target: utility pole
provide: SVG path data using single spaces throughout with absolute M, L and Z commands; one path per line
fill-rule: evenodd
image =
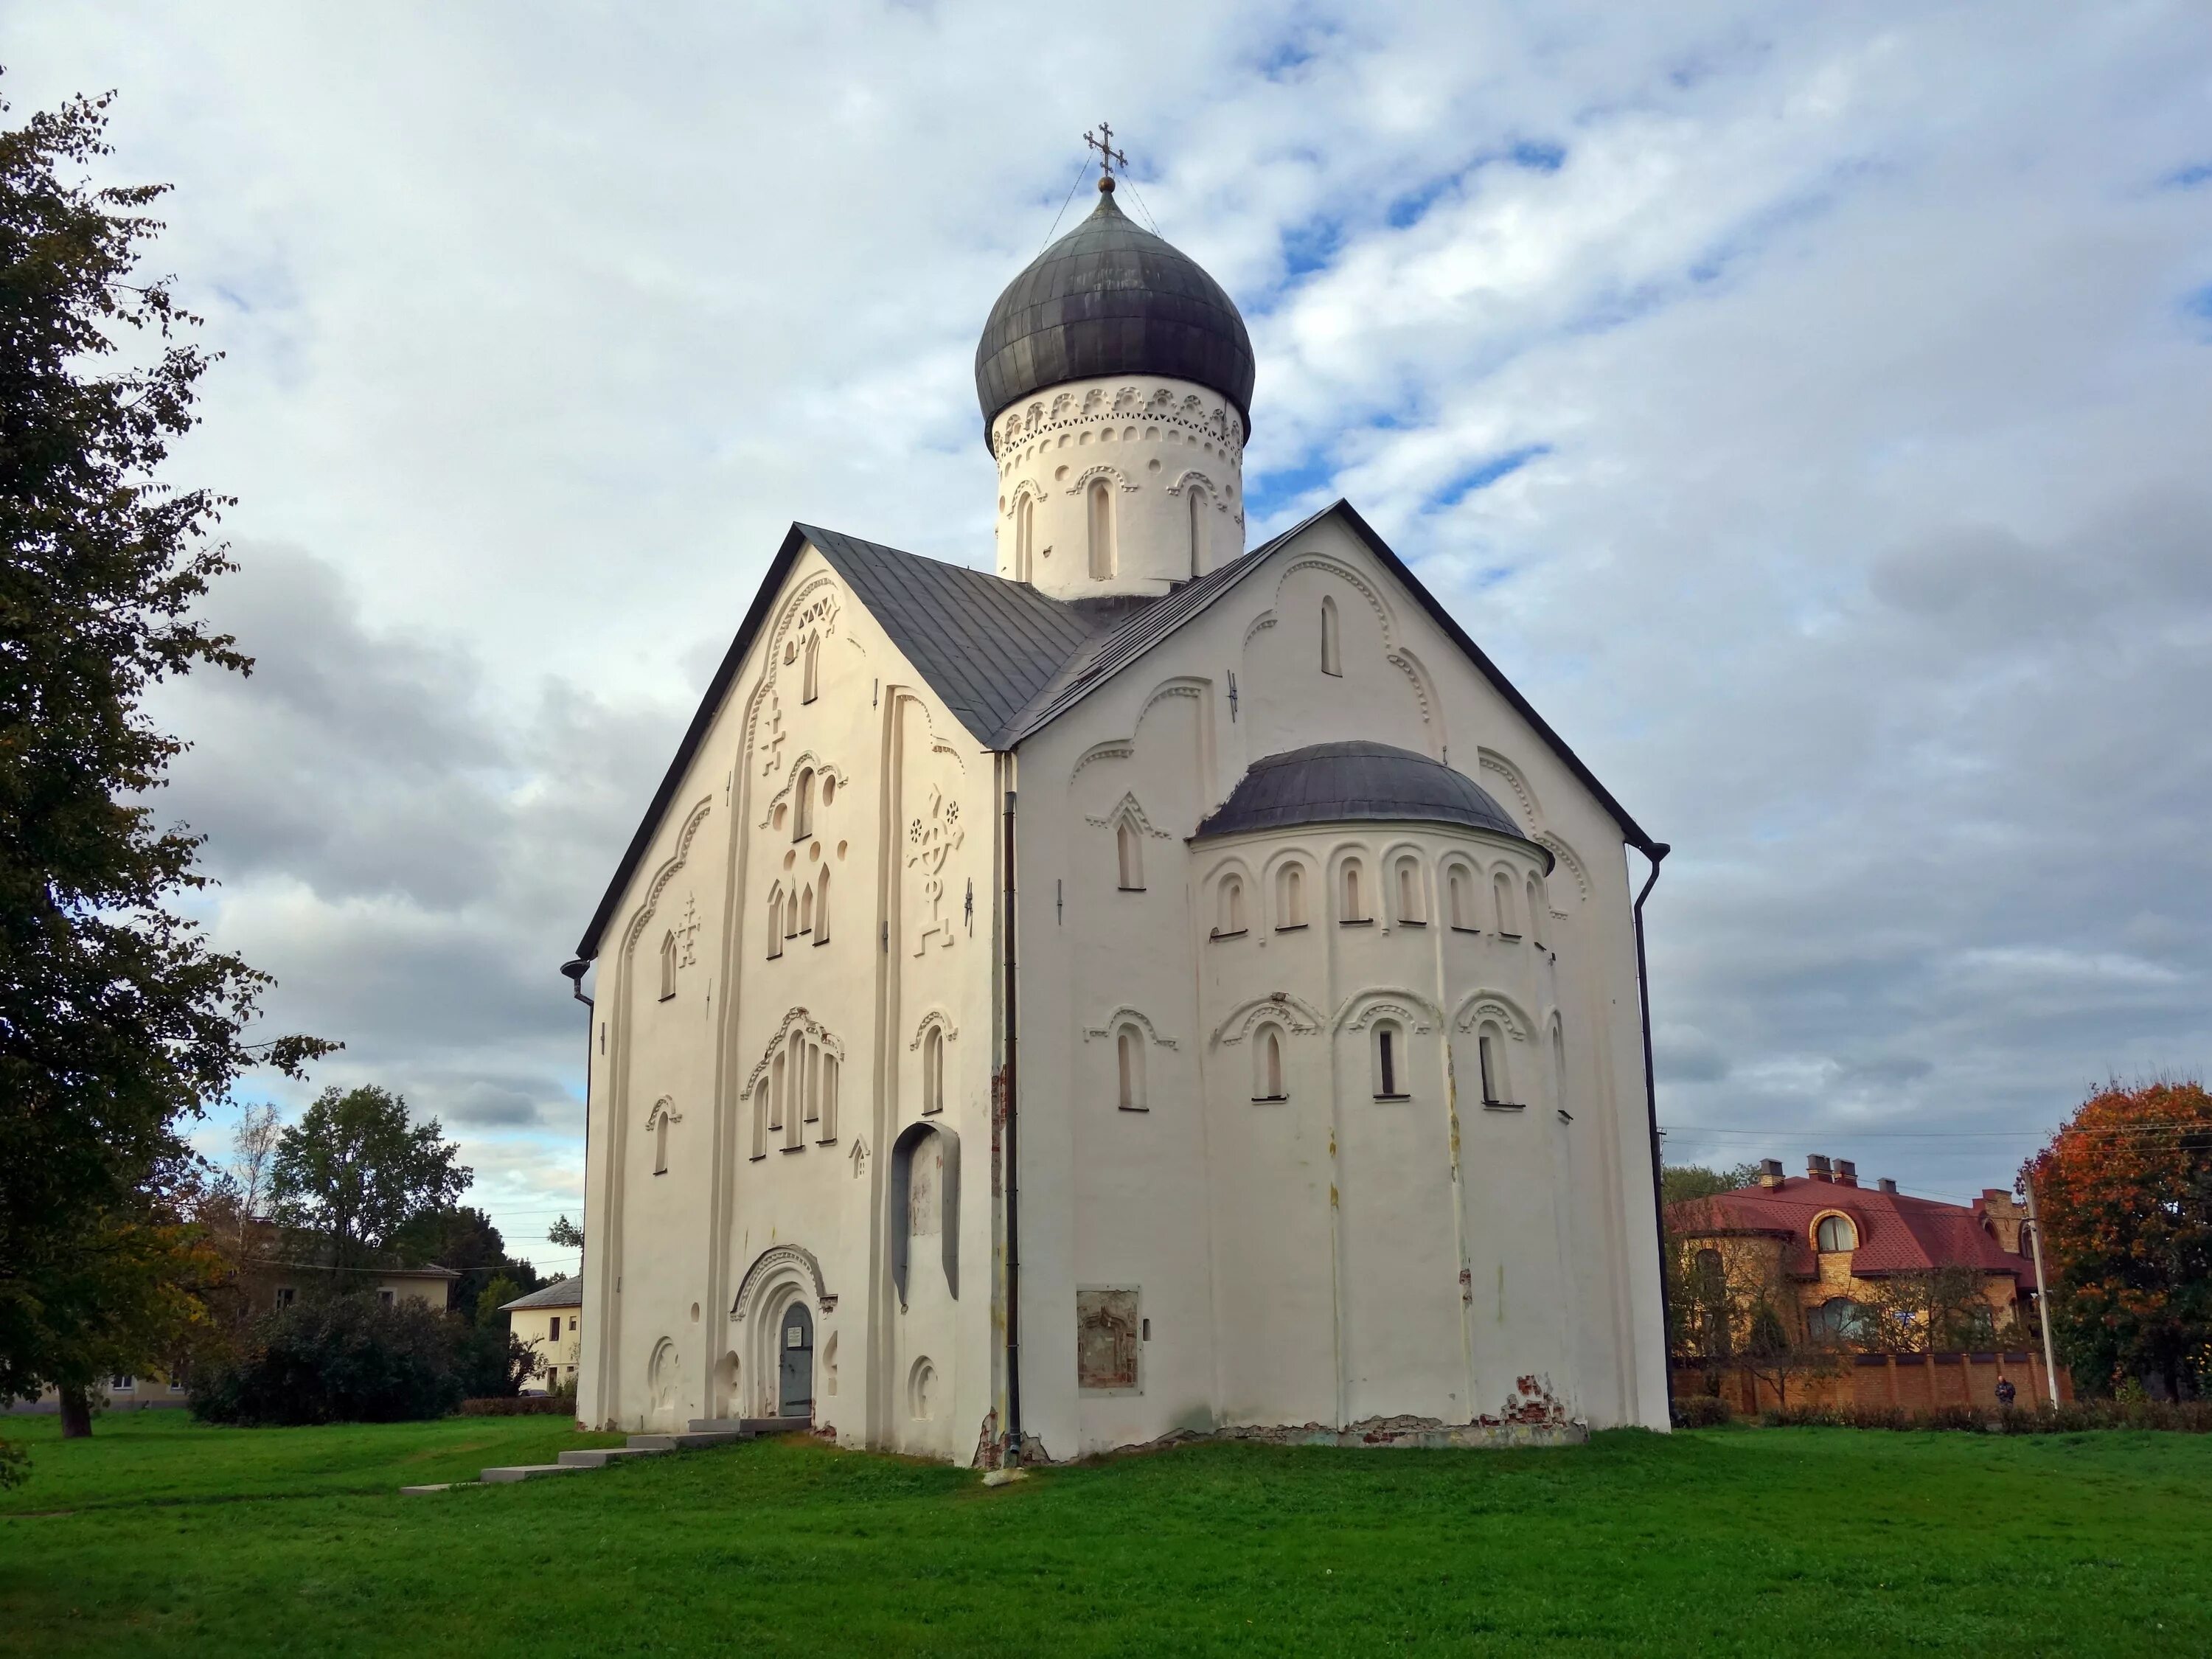
M 2033 1256 L 2036 1273 L 2039 1313 L 2046 1364 L 2046 1387 L 2054 1409 L 2059 1403 L 2051 1325 L 2051 1307 L 2045 1284 L 2041 1247 L 2041 1229 L 2036 1206 L 2035 1193 L 2032 1180 L 2025 1182 Z

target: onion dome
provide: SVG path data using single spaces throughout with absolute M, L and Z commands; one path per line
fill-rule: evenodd
M 1317 744 L 1267 756 L 1254 763 L 1225 803 L 1199 826 L 1194 840 L 1309 824 L 1370 821 L 1441 823 L 1476 830 L 1522 842 L 1543 858 L 1547 872 L 1553 862 L 1550 850 L 1532 841 L 1492 796 L 1457 770 L 1414 751 L 1370 741 L 1355 740 Z
M 1002 410 L 1046 387 L 1079 380 L 1136 374 L 1184 380 L 1218 392 L 1234 404 L 1248 431 L 1255 363 L 1243 320 L 1226 293 L 1200 266 L 1164 240 L 1138 227 L 1118 210 L 1108 177 L 1093 214 L 1035 259 L 1002 293 L 992 309 L 976 352 L 975 379 L 986 429 Z

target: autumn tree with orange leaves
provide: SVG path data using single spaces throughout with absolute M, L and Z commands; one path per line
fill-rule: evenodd
M 2212 1392 L 2212 1097 L 2195 1080 L 2123 1087 L 2116 1082 L 2093 1095 L 2021 1172 L 2034 1185 L 2052 1294 L 2052 1326 L 2078 1380 L 2094 1387 L 2103 1380 L 2162 1380 L 2169 1398 Z

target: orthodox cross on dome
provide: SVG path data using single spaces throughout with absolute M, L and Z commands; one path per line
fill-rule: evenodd
M 1126 171 L 1127 165 L 1127 155 L 1111 146 L 1112 130 L 1109 123 L 1101 121 L 1097 136 L 1086 131 L 1083 139 L 1086 146 L 1099 152 L 1102 173 L 1099 188 L 1103 191 L 1110 191 L 1113 187 L 1111 181 L 1113 171 L 1117 166 Z

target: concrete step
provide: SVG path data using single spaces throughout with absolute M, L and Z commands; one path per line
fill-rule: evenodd
M 664 1448 L 634 1447 L 564 1450 L 559 1454 L 558 1461 L 561 1464 L 577 1468 L 601 1468 L 614 1462 L 630 1458 L 664 1455 Z
M 738 1431 L 645 1433 L 628 1436 L 627 1448 L 635 1450 L 687 1450 L 735 1443 L 743 1437 Z
M 750 1418 L 691 1419 L 687 1426 L 692 1432 L 734 1432 L 747 1437 L 805 1431 L 812 1426 L 810 1418 Z
M 438 1492 L 471 1486 L 482 1483 L 471 1481 L 456 1481 L 451 1482 L 404 1486 L 399 1490 L 402 1495 L 420 1495 Z
M 480 1472 L 483 1484 L 508 1484 L 549 1475 L 575 1472 L 580 1466 L 563 1462 L 557 1463 L 487 1468 Z

